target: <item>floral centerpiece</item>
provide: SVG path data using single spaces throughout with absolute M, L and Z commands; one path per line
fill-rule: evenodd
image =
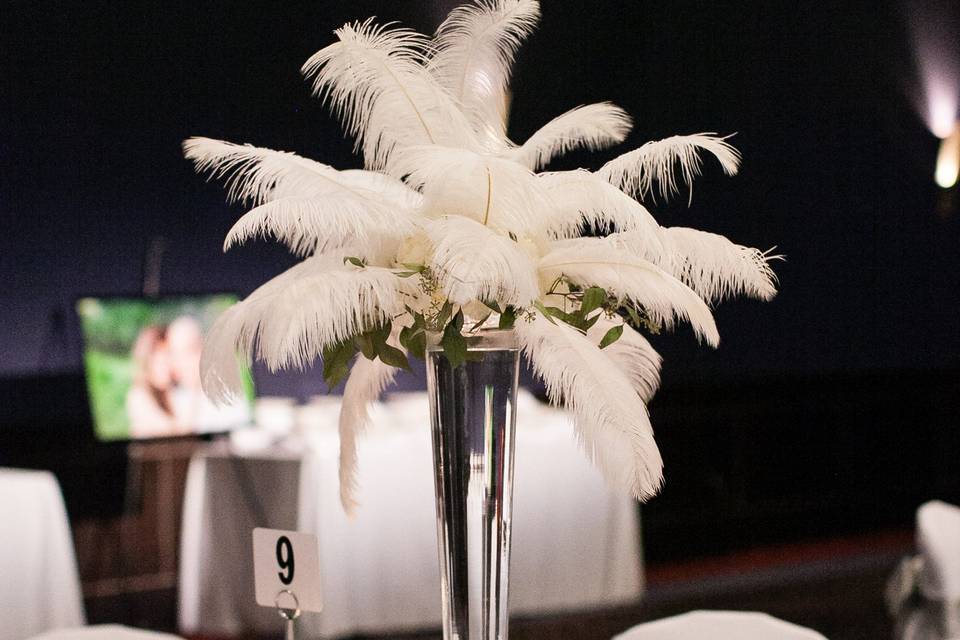
M 716 347 L 719 337 L 709 304 L 740 294 L 767 300 L 776 294 L 770 253 L 735 244 L 722 236 L 687 228 L 661 227 L 641 201 L 654 204 L 690 187 L 706 156 L 714 158 L 726 175 L 736 174 L 740 157 L 727 138 L 708 133 L 671 137 L 630 150 L 595 170 L 544 171 L 553 159 L 575 148 L 600 149 L 623 142 L 632 125 L 627 112 L 608 102 L 580 106 L 552 119 L 520 145 L 507 136 L 508 84 L 515 52 L 539 19 L 539 5 L 534 0 L 481 0 L 453 11 L 431 38 L 404 28 L 357 21 L 336 30 L 336 41 L 309 58 L 301 70 L 353 138 L 366 168 L 342 170 L 286 152 L 201 138 L 187 139 L 183 149 L 199 170 L 225 180 L 230 200 L 253 206 L 227 234 L 225 249 L 261 235 L 278 239 L 304 260 L 268 282 L 222 315 L 208 336 L 202 363 L 203 388 L 215 399 L 240 390 L 235 357 L 262 359 L 271 369 L 302 367 L 321 357 L 328 386 L 346 379 L 340 420 L 341 498 L 347 510 L 354 505 L 356 438 L 368 423 L 367 407 L 413 357 L 423 358 L 428 336 L 433 331 L 452 368 L 470 359 L 469 337 L 490 327 L 514 330 L 524 354 L 554 401 L 575 414 L 578 441 L 609 482 L 642 500 L 656 494 L 662 482 L 661 461 L 645 406 L 658 387 L 661 359 L 642 334 L 688 322 L 700 340 Z

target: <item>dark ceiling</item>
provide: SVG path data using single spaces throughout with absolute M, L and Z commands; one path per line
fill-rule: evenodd
M 910 108 L 914 74 L 900 6 L 874 2 L 814 3 L 560 2 L 544 0 L 542 25 L 518 57 L 510 134 L 519 141 L 550 117 L 582 103 L 610 99 L 627 108 L 637 123 L 627 146 L 676 133 L 732 132 L 745 158 L 741 174 L 730 180 L 709 164 L 690 207 L 678 202 L 658 212 L 662 223 L 700 227 L 764 249 L 775 244 L 789 259 L 777 266 L 783 293 L 771 303 L 729 302 L 717 310 L 723 342 L 716 353 L 697 346 L 689 331 L 655 340 L 666 356 L 666 381 L 753 377 L 771 373 L 956 368 L 960 351 L 960 230 L 955 193 L 940 193 L 931 181 L 937 142 Z M 42 369 L 80 369 L 71 301 L 82 293 L 133 293 L 139 289 L 144 249 L 152 237 L 165 237 L 164 291 L 249 290 L 293 261 L 282 249 L 263 244 L 221 255 L 220 240 L 240 211 L 222 204 L 222 192 L 193 174 L 178 148 L 185 136 L 204 135 L 299 152 L 341 167 L 358 165 L 338 128 L 298 74 L 307 56 L 331 41 L 331 31 L 347 20 L 371 15 L 432 31 L 451 2 L 265 2 L 261 1 L 57 2 L 6 2 L 0 32 L 0 283 L 0 375 L 23 375 Z M 611 153 L 576 156 L 557 166 L 596 166 Z

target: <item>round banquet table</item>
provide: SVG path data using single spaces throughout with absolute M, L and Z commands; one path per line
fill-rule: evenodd
M 614 640 L 827 640 L 824 636 L 810 629 L 788 623 L 763 613 L 731 611 L 695 611 L 684 614 L 638 625 L 614 637 Z
M 439 628 L 441 609 L 427 396 L 419 392 L 392 399 L 374 407 L 372 429 L 359 443 L 360 506 L 352 519 L 343 514 L 338 497 L 337 405 L 331 402 L 325 428 L 316 429 L 308 443 L 239 457 L 223 450 L 211 449 L 191 460 L 184 508 L 180 578 L 180 633 L 226 636 L 247 632 L 276 633 L 280 628 L 277 613 L 254 603 L 251 552 L 251 528 L 258 526 L 315 533 L 319 538 L 325 611 L 304 614 L 299 625 L 304 638 L 329 637 Z M 534 615 L 635 604 L 644 591 L 637 504 L 631 497 L 611 491 L 576 445 L 569 416 L 522 393 L 518 403 L 510 598 L 511 614 Z
M 56 479 L 50 472 L 0 468 L 0 639 L 20 640 L 51 629 L 82 626 L 85 619 L 73 542 L 60 488 Z
M 96 625 L 94 626 L 54 630 L 35 636 L 29 640 L 182 640 L 179 636 L 131 628 L 119 625 Z

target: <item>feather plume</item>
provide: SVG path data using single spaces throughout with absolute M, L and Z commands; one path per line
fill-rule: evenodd
M 735 244 L 724 236 L 685 227 L 662 228 L 662 235 L 668 258 L 664 268 L 689 286 L 701 296 L 710 301 L 717 301 L 738 295 L 745 295 L 763 300 L 771 300 L 776 294 L 777 278 L 770 266 L 769 261 L 782 257 L 753 248 Z
M 357 474 L 357 440 L 370 425 L 369 405 L 377 400 L 379 396 L 393 381 L 398 369 L 385 364 L 379 359 L 371 360 L 359 355 L 352 366 L 344 388 L 339 419 L 339 470 L 340 498 L 344 511 L 350 516 L 358 504 L 354 496 L 358 487 Z
M 425 67 L 431 51 L 431 44 L 427 38 L 411 30 L 378 26 L 368 20 L 362 23 L 347 24 L 335 31 L 339 41 L 319 51 L 306 61 L 301 70 L 305 77 L 312 78 L 314 93 L 329 100 L 333 110 L 339 115 L 348 133 L 356 138 L 356 149 L 362 150 L 367 168 L 378 169 L 384 167 L 394 149 L 419 144 L 436 144 L 477 149 L 477 142 L 469 122 L 452 96 L 441 87 Z
M 349 170 L 343 170 L 339 172 L 343 179 L 350 185 L 370 191 L 404 209 L 414 209 L 422 204 L 422 197 L 419 193 L 396 178 L 385 174 L 366 170 L 353 169 Z
M 248 363 L 254 354 L 272 370 L 295 367 L 302 368 L 319 356 L 324 348 L 381 323 L 404 311 L 403 295 L 413 292 L 415 285 L 387 269 L 376 267 L 357 268 L 343 263 L 341 253 L 308 258 L 261 286 L 248 297 L 221 314 L 208 334 L 201 362 L 201 374 L 204 390 L 214 399 L 231 398 L 239 389 L 234 357 L 237 353 Z
M 433 247 L 432 265 L 442 283 L 444 293 L 451 302 L 463 305 L 473 300 L 498 301 L 502 304 L 526 308 L 539 297 L 539 287 L 534 260 L 516 241 L 496 233 L 472 219 L 460 216 L 446 216 L 427 225 L 426 232 Z
M 590 231 L 608 233 L 611 226 L 620 231 L 631 232 L 637 241 L 635 247 L 646 260 L 657 261 L 662 256 L 664 249 L 660 236 L 660 225 L 643 205 L 591 172 L 582 170 L 543 173 L 537 175 L 552 203 L 545 224 L 551 236 L 560 239 L 579 236 L 585 222 Z
M 370 172 L 363 172 L 364 176 L 355 174 L 348 176 L 325 164 L 302 157 L 290 152 L 277 151 L 247 144 L 242 145 L 201 137 L 192 137 L 183 142 L 184 156 L 193 162 L 198 172 L 209 174 L 210 179 L 223 179 L 228 192 L 228 201 L 257 205 L 283 197 L 315 197 L 352 191 L 359 198 L 366 198 L 374 205 L 381 200 L 378 196 L 383 189 L 380 179 Z M 380 186 L 376 189 L 369 188 L 375 184 Z
M 518 322 L 516 328 L 524 352 L 537 374 L 545 383 L 549 397 L 554 404 L 563 404 L 574 413 L 578 438 L 588 457 L 594 462 L 611 485 L 624 489 L 640 500 L 647 500 L 658 491 L 662 483 L 662 460 L 654 439 L 646 408 L 626 377 L 613 363 L 609 357 L 587 338 L 563 323 L 552 323 L 540 314 L 531 322 Z
M 690 195 L 692 199 L 692 182 L 700 173 L 702 162 L 700 156 L 701 151 L 708 151 L 719 161 L 725 173 L 731 176 L 737 173 L 741 156 L 739 152 L 726 141 L 729 137 L 718 137 L 713 132 L 671 137 L 662 140 L 649 142 L 635 150 L 621 155 L 605 164 L 597 173 L 606 180 L 630 194 L 640 198 L 653 197 L 653 183 L 658 184 L 661 197 L 666 200 L 679 191 L 676 170 L 679 166 L 679 183 L 689 188 Z
M 270 201 L 255 208 L 240 218 L 228 232 L 224 244 L 225 251 L 254 237 L 272 236 L 289 247 L 297 255 L 304 256 L 321 253 L 351 242 L 367 247 L 373 238 L 384 235 L 400 238 L 414 228 L 410 210 L 401 209 L 392 201 L 384 198 L 379 201 L 358 197 L 355 191 L 344 190 L 340 193 L 311 198 L 288 197 Z
M 457 215 L 469 217 L 485 225 L 505 232 L 542 234 L 542 214 L 549 207 L 550 200 L 534 174 L 529 170 L 513 162 L 465 150 L 427 145 L 408 148 L 394 155 L 389 168 L 391 175 L 403 176 L 410 186 L 420 189 L 424 197 L 422 214 L 434 218 L 446 215 Z
M 438 80 L 461 105 L 481 139 L 493 150 L 506 146 L 507 92 L 514 56 L 522 43 L 535 27 L 540 17 L 539 3 L 533 0 L 479 0 L 475 3 L 454 8 L 438 29 L 435 36 L 436 52 L 430 61 L 429 68 Z
M 539 129 L 522 145 L 502 153 L 503 156 L 533 169 L 538 169 L 547 165 L 553 158 L 578 148 L 586 148 L 592 150 L 601 149 L 623 141 L 631 128 L 631 119 L 623 109 L 609 102 L 601 102 L 577 107 L 553 119 Z
M 719 344 L 719 336 L 711 311 L 704 301 L 686 285 L 656 265 L 616 246 L 605 238 L 582 238 L 574 240 L 567 240 L 542 257 L 538 265 L 541 281 L 551 281 L 563 274 L 578 285 L 603 287 L 610 293 L 638 304 L 655 320 L 670 328 L 675 318 L 689 322 L 698 336 L 712 346 Z
M 662 358 L 642 335 L 624 323 L 622 333 L 619 339 L 603 349 L 606 354 L 631 381 L 636 392 L 644 403 L 648 403 L 653 397 L 659 387 Z M 604 335 L 618 323 L 602 317 L 587 331 L 588 338 L 595 344 L 599 344 Z

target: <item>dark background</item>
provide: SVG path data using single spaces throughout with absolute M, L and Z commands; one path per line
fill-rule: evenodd
M 596 166 L 616 153 L 667 135 L 705 131 L 733 133 L 744 158 L 741 174 L 729 180 L 709 161 L 689 209 L 683 199 L 657 212 L 662 224 L 699 227 L 763 249 L 775 245 L 788 261 L 776 264 L 782 292 L 773 302 L 729 301 L 716 310 L 723 342 L 717 351 L 699 347 L 688 329 L 654 339 L 665 358 L 663 391 L 651 408 L 667 464 L 668 490 L 652 507 L 648 536 L 675 539 L 695 521 L 729 520 L 710 548 L 743 540 L 908 522 L 919 499 L 960 495 L 955 464 L 960 336 L 960 229 L 955 192 L 940 191 L 932 182 L 937 143 L 913 108 L 918 91 L 906 27 L 911 12 L 890 2 L 545 2 L 541 27 L 520 53 L 515 74 L 511 135 L 520 142 L 549 118 L 579 104 L 610 99 L 630 111 L 636 124 L 627 144 L 615 151 L 574 156 L 555 167 Z M 282 248 L 262 243 L 221 254 L 222 237 L 242 211 L 225 206 L 220 186 L 205 183 L 181 157 L 181 140 L 201 135 L 295 151 L 342 168 L 359 166 L 337 125 L 299 76 L 299 67 L 344 21 L 373 15 L 431 32 L 454 2 L 226 2 L 87 2 L 6 2 L 0 28 L 0 376 L 11 384 L 43 374 L 64 374 L 55 384 L 67 389 L 80 371 L 80 345 L 72 305 L 79 294 L 130 294 L 139 291 L 146 247 L 155 237 L 165 239 L 161 292 L 249 291 L 294 262 Z M 7 424 L 39 420 L 84 425 L 82 402 L 50 399 L 49 386 L 13 386 L 24 412 Z M 55 436 L 18 431 L 20 445 L 56 449 Z M 323 390 L 317 376 L 286 380 L 300 395 Z

